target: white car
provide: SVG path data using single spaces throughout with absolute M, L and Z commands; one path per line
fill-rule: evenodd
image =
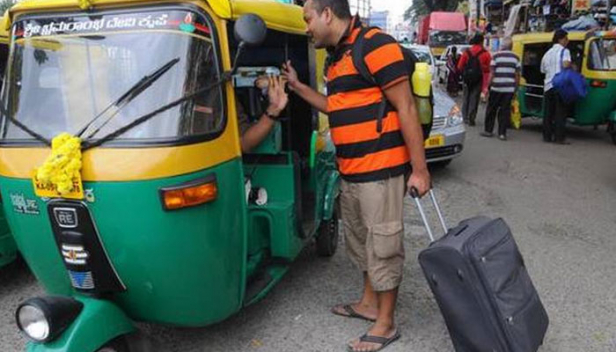
M 447 61 L 453 47 L 456 47 L 457 53 L 460 58 L 462 53 L 466 50 L 472 46 L 464 44 L 458 44 L 456 45 L 451 45 L 447 47 L 440 57 L 436 59 L 436 70 L 439 83 L 443 83 L 447 82 L 449 72 L 446 65 Z

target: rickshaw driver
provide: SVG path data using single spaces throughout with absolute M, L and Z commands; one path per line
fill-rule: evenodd
M 262 142 L 268 135 L 271 131 L 280 115 L 285 108 L 288 102 L 288 96 L 284 89 L 285 83 L 281 76 L 268 76 L 257 79 L 255 83 L 258 88 L 267 85 L 268 100 L 269 104 L 265 111 L 256 122 L 250 123 L 248 116 L 245 112 L 240 103 L 236 100 L 236 108 L 238 116 L 238 124 L 240 131 L 242 153 L 248 153 Z
M 304 5 L 304 18 L 307 24 L 307 34 L 312 38 L 315 48 L 328 48 L 331 64 L 326 71 L 328 78 L 327 97 L 300 81 L 290 61 L 283 65 L 283 73 L 287 78 L 290 89 L 318 110 L 329 115 L 331 136 L 336 148 L 338 167 L 342 177 L 340 201 L 348 255 L 364 275 L 363 297 L 359 302 L 334 307 L 332 313 L 376 322 L 366 334 L 349 342 L 348 349 L 356 352 L 379 351 L 401 337 L 394 323 L 394 314 L 400 282 L 402 278 L 404 260 L 403 233 L 403 205 L 405 186 L 416 188 L 421 197 L 430 189 L 430 175 L 426 165 L 422 131 L 412 96 L 406 67 L 401 50 L 395 39 L 379 30 L 370 30 L 366 35 L 363 55 L 366 65 L 376 81 L 376 85 L 365 86 L 352 62 L 353 43 L 362 26 L 358 16 L 352 17 L 347 0 L 307 0 Z M 382 116 L 376 116 L 374 105 L 380 105 L 382 99 L 388 99 L 388 108 Z M 382 123 L 382 132 L 377 128 L 379 119 Z M 410 171 L 410 180 L 404 182 Z

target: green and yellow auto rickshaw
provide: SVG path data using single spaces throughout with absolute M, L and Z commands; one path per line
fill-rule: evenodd
M 588 95 L 580 101 L 575 103 L 570 112 L 570 122 L 576 125 L 597 127 L 605 124 L 612 140 L 616 145 L 616 102 L 613 98 L 616 94 L 616 32 L 592 31 L 590 32 L 570 32 L 568 37 L 570 41 L 568 47 L 571 53 L 573 66 L 588 80 Z M 518 97 L 522 116 L 543 117 L 543 96 L 544 76 L 540 71 L 540 65 L 542 57 L 552 46 L 552 39 L 553 33 L 530 33 L 513 36 L 513 50 L 522 60 L 522 78 Z
M 4 214 L 4 210 L 0 207 L 0 268 L 14 261 L 16 257 L 17 253 L 16 245 L 12 237 Z M 7 21 L 8 17 L 6 15 L 0 18 L 0 77 L 4 77 L 4 74 L 8 57 L 9 47 L 9 37 L 7 29 Z M 25 210 L 26 203 L 20 203 L 16 210 L 16 211 Z M 2 203 L 2 198 L 0 198 L 0 203 Z
M 263 112 L 262 93 L 252 82 L 262 73 L 273 73 L 285 60 L 292 60 L 301 79 L 323 89 L 324 52 L 316 51 L 306 35 L 301 7 L 274 1 L 218 0 L 175 2 L 111 0 L 92 1 L 38 0 L 20 2 L 10 11 L 12 37 L 0 127 L 0 187 L 10 227 L 21 253 L 48 295 L 27 300 L 16 310 L 17 325 L 30 340 L 27 351 L 106 352 L 130 350 L 130 334 L 135 331 L 132 320 L 196 328 L 221 321 L 263 297 L 283 276 L 303 248 L 315 241 L 317 254 L 331 257 L 337 248 L 339 175 L 336 170 L 334 149 L 318 114 L 299 98 L 290 95 L 290 104 L 270 136 L 251 154 L 241 155 L 237 108 L 253 119 Z M 14 197 L 20 197 L 29 206 L 25 212 L 15 211 Z M 52 183 L 44 182 L 45 172 L 53 174 Z M 66 180 L 64 170 L 78 170 Z M 64 169 L 53 169 L 66 161 Z

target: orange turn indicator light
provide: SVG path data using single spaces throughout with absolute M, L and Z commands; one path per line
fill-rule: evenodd
M 173 210 L 200 205 L 206 203 L 214 201 L 217 197 L 218 191 L 216 181 L 214 181 L 197 185 L 188 185 L 185 187 L 175 187 L 171 189 L 162 189 L 162 197 L 165 209 L 169 210 Z

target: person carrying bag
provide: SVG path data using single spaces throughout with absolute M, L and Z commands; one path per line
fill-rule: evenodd
M 553 86 L 564 101 L 571 102 L 576 102 L 584 98 L 587 94 L 587 84 L 585 78 L 570 66 L 565 68 L 563 65 L 563 58 L 566 48 L 560 51 L 560 72 L 555 75 L 553 79 Z

